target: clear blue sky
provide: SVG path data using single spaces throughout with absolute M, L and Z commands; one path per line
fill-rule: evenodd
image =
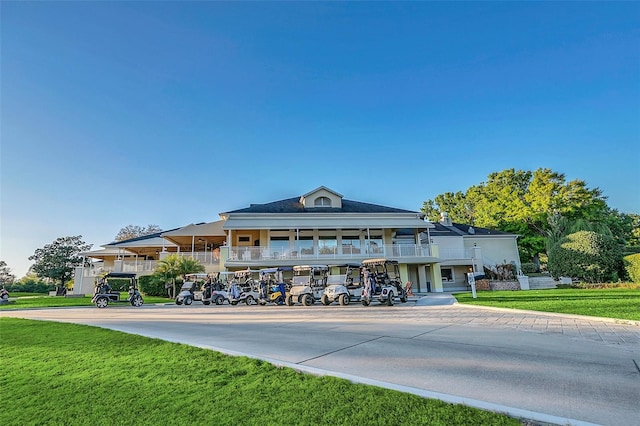
M 34 250 L 62 236 L 81 235 L 96 248 L 111 241 L 122 226 L 156 224 L 165 230 L 196 222 L 217 220 L 220 212 L 297 196 L 324 184 L 349 199 L 414 210 L 439 193 L 461 191 L 486 180 L 488 173 L 513 168 L 530 171 L 544 166 L 603 190 L 610 206 L 626 213 L 640 213 L 640 2 L 627 2 L 25 2 L 1 2 L 1 254 L 18 278 L 26 273 Z

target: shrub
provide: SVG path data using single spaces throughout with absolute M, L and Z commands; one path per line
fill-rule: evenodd
M 625 268 L 630 278 L 633 283 L 640 283 L 640 253 L 625 256 L 624 258 Z
M 485 274 L 491 279 L 501 281 L 510 280 L 514 280 L 516 275 L 516 269 L 514 264 L 506 262 L 502 264 L 498 264 L 494 266 L 485 266 L 484 269 Z
M 541 271 L 536 263 L 531 262 L 529 263 L 522 263 L 521 268 L 522 272 L 526 275 L 527 274 L 538 273 Z
M 552 275 L 556 278 L 563 276 L 575 278 L 588 282 L 605 282 L 617 280 L 619 265 L 622 257 L 620 248 L 612 237 L 589 231 L 579 231 L 563 238 L 550 249 L 548 254 L 549 258 L 548 267 Z
M 148 275 L 139 277 L 138 282 L 140 290 L 144 295 L 151 296 L 167 297 L 167 292 L 164 281 L 155 276 L 151 275 Z
M 56 284 L 48 284 L 42 281 L 30 277 L 26 277 L 10 285 L 6 285 L 5 288 L 10 292 L 22 292 L 43 293 L 47 293 L 56 290 Z

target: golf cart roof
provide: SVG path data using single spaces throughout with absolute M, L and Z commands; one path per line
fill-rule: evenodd
M 104 278 L 125 278 L 129 279 L 136 278 L 137 274 L 133 273 L 112 272 L 111 272 L 104 276 Z
M 258 270 L 254 270 L 249 269 L 245 270 L 235 271 L 234 274 L 235 277 L 244 277 L 249 276 L 253 273 L 259 272 Z
M 345 268 L 348 267 L 354 269 L 359 268 L 362 266 L 358 263 L 347 263 L 343 264 L 337 264 L 329 265 L 329 267 Z
M 326 265 L 295 265 L 297 266 L 293 266 L 293 270 L 295 271 L 299 271 L 318 270 L 328 270 L 328 266 Z
M 290 267 L 276 267 L 260 269 L 259 272 L 262 273 L 273 273 L 283 271 L 288 271 L 293 269 L 293 268 L 289 266 Z
M 191 277 L 195 279 L 201 278 L 205 278 L 210 274 L 204 273 L 192 273 L 188 274 L 185 274 L 185 278 L 187 278 Z
M 396 264 L 399 262 L 395 260 L 391 260 L 383 258 L 378 258 L 376 259 L 371 259 L 363 260 L 362 265 L 367 266 L 383 265 L 388 263 L 392 264 Z

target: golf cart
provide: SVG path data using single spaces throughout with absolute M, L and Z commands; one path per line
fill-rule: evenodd
M 234 274 L 234 278 L 228 290 L 230 304 L 234 305 L 243 302 L 248 305 L 257 304 L 260 297 L 259 288 L 259 283 L 257 279 L 255 279 L 253 274 L 259 272 L 256 270 L 246 269 L 248 270 L 236 271 Z
M 106 308 L 109 303 L 120 302 L 127 302 L 136 307 L 142 306 L 144 302 L 142 296 L 137 287 L 136 273 L 126 273 L 110 272 L 99 280 L 96 285 L 92 302 L 99 308 Z M 117 279 L 129 279 L 129 284 L 128 297 L 125 299 L 121 299 L 121 292 L 112 289 L 108 281 L 110 278 Z
M 363 289 L 361 301 L 364 306 L 368 306 L 375 297 L 381 303 L 385 303 L 389 306 L 393 306 L 396 296 L 404 304 L 407 300 L 407 295 L 401 283 L 398 262 L 394 260 L 390 260 L 384 258 L 370 259 L 362 261 L 361 280 L 364 288 Z
M 292 267 L 277 267 L 273 268 L 260 269 L 259 294 L 258 304 L 265 305 L 271 303 L 278 305 L 284 305 L 286 299 L 287 291 L 283 276 L 283 271 L 288 271 L 292 270 Z
M 340 274 L 329 274 L 327 277 L 327 285 L 320 299 L 323 305 L 328 305 L 337 300 L 341 306 L 347 305 L 352 301 L 357 302 L 361 300 L 363 291 L 363 287 L 360 282 L 360 276 L 359 272 L 360 268 L 360 264 L 342 264 L 340 265 L 331 265 L 330 268 L 334 269 L 339 269 Z M 355 277 L 353 276 L 355 272 Z
M 307 306 L 312 305 L 316 300 L 320 300 L 326 285 L 328 269 L 328 265 L 299 265 L 293 267 L 294 276 L 289 294 L 286 298 L 286 305 L 291 306 L 296 302 Z
M 199 301 L 208 306 L 211 302 L 212 283 L 211 278 L 207 273 L 193 273 L 191 274 L 186 274 L 185 279 L 179 293 L 176 297 L 175 301 L 176 305 L 182 305 L 180 304 L 191 305 L 195 301 Z
M 234 272 L 222 271 L 224 272 L 219 272 L 214 275 L 213 286 L 211 297 L 211 301 L 217 305 L 221 305 L 225 303 L 225 302 L 230 303 L 229 290 L 231 284 L 230 280 L 233 281 Z

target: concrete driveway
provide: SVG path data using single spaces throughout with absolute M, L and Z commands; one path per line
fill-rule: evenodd
M 391 307 L 350 305 L 346 306 L 204 306 L 197 303 L 190 306 L 159 305 L 138 307 L 120 306 L 13 311 L 2 311 L 0 315 L 86 324 L 217 350 L 227 353 L 248 355 L 316 374 L 330 374 L 359 382 L 397 389 L 454 403 L 459 403 L 553 424 L 640 425 L 640 326 L 636 323 L 619 323 L 604 319 L 479 308 L 424 300 Z

